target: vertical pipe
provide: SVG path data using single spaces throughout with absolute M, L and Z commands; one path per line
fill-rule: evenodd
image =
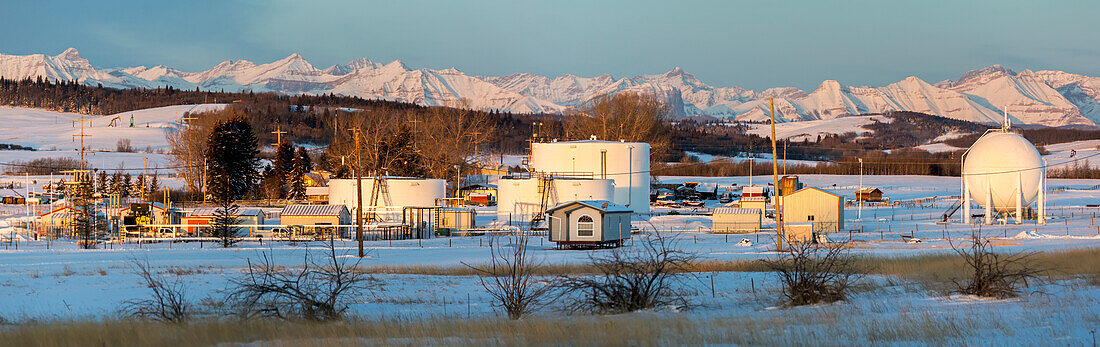
M 962 202 L 964 210 L 964 214 L 963 219 L 964 224 L 971 224 L 971 198 L 969 188 L 967 182 L 967 178 L 965 172 L 962 175 L 962 182 L 963 198 Z
M 1015 203 L 1016 205 L 1016 224 L 1022 224 L 1023 212 L 1022 181 L 1022 172 L 1017 172 L 1017 176 L 1016 199 Z
M 1046 162 L 1044 158 L 1044 167 L 1041 172 L 1038 196 L 1038 211 L 1037 224 L 1045 224 L 1045 204 L 1046 178 L 1046 174 L 1045 170 Z
M 633 170 L 634 166 L 633 157 L 633 146 L 628 146 L 628 182 L 627 189 L 628 197 L 626 207 L 631 207 L 631 203 L 633 198 L 633 191 L 635 188 L 633 185 L 633 177 L 634 173 Z
M 986 175 L 986 193 L 987 203 L 985 207 L 986 212 L 984 217 L 986 225 L 992 225 L 993 221 L 993 216 L 992 216 L 994 209 L 993 210 L 994 203 L 992 193 L 992 189 L 990 180 L 988 175 Z

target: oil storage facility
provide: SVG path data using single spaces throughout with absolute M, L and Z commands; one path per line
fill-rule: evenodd
M 604 179 L 613 181 L 613 197 L 610 201 L 630 209 L 637 213 L 649 213 L 650 167 L 650 145 L 646 143 L 606 141 L 595 140 L 594 136 L 592 140 L 540 143 L 532 143 L 531 150 L 530 168 L 535 172 L 556 176 L 580 178 Z M 582 197 L 576 200 L 602 199 L 598 197 Z M 513 207 L 505 206 L 505 210 Z M 504 202 L 498 201 L 503 207 Z

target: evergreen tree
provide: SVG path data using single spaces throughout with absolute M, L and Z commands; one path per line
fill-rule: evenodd
M 105 170 L 100 170 L 98 173 L 97 187 L 97 191 L 103 194 L 107 194 L 110 189 L 109 183 L 108 176 Z
M 237 226 L 239 219 L 237 215 L 238 207 L 234 202 L 245 196 L 256 183 L 258 176 L 257 140 L 248 122 L 242 117 L 235 117 L 215 124 L 208 139 L 206 153 L 208 190 L 214 201 L 219 207 L 216 211 L 212 227 L 215 237 L 221 238 L 222 247 L 230 247 L 239 241 Z
M 121 194 L 122 189 L 123 177 L 121 172 L 116 171 L 111 178 L 110 189 L 109 194 Z
M 93 177 L 89 174 L 79 174 L 77 177 L 77 182 L 68 187 L 71 198 L 74 205 L 78 210 L 74 223 L 74 232 L 79 244 L 82 249 L 95 249 L 98 242 L 97 239 L 97 232 L 100 228 L 93 203 Z
M 152 201 L 156 201 L 165 202 L 157 199 L 160 195 L 158 193 L 161 189 L 159 185 L 158 176 L 155 171 L 149 180 L 148 191 Z
M 121 197 L 126 198 L 131 196 L 132 188 L 132 178 L 131 174 L 127 173 L 122 176 L 122 181 L 119 185 L 119 193 Z
M 287 193 L 286 188 L 289 184 L 289 178 L 294 166 L 295 158 L 295 154 L 293 146 L 288 142 L 283 142 L 278 145 L 275 155 L 273 170 L 269 179 L 274 180 L 271 184 L 278 187 L 279 190 L 277 198 L 285 198 Z
M 300 166 L 303 170 L 302 172 L 305 173 L 311 172 L 313 170 L 313 166 L 312 159 L 309 154 L 307 150 L 303 147 L 299 147 L 297 153 L 295 164 Z
M 294 163 L 293 168 L 290 174 L 289 183 L 290 188 L 289 190 L 288 199 L 293 200 L 303 200 L 306 198 L 305 185 L 305 176 L 311 169 L 311 160 L 307 152 L 303 147 L 299 147 Z

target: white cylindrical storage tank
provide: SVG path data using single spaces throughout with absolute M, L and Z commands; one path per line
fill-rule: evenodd
M 500 179 L 497 183 L 497 217 L 499 221 L 528 222 L 543 208 L 540 187 L 541 180 L 534 178 L 526 178 L 524 179 Z M 613 189 L 614 185 L 613 181 L 609 179 L 553 179 L 551 183 L 552 188 L 548 191 L 546 207 L 547 209 L 563 202 L 582 200 L 604 200 L 611 201 L 614 195 Z
M 1022 195 L 1022 206 L 1027 206 L 1034 202 L 1041 188 L 1041 181 L 1046 173 L 1042 159 L 1034 145 L 1018 134 L 1005 132 L 991 132 L 980 138 L 970 148 L 963 159 L 962 172 L 971 198 L 983 207 L 989 206 L 991 195 L 993 209 L 999 212 L 1008 212 L 1015 211 L 1018 195 Z
M 401 209 L 405 207 L 435 207 L 437 199 L 445 198 L 446 181 L 441 179 L 410 178 L 404 177 L 388 177 L 382 180 L 384 184 L 377 192 L 378 196 L 375 204 L 376 210 L 385 214 L 385 219 L 389 222 L 394 214 L 399 222 Z M 357 207 L 356 179 L 330 179 L 329 184 L 329 205 L 345 205 L 354 214 Z M 380 180 L 372 177 L 368 178 L 364 177 L 362 181 L 362 197 L 364 206 L 370 206 L 375 184 Z
M 586 140 L 577 141 L 542 143 L 532 144 L 530 165 L 533 170 L 558 177 L 565 176 L 590 177 L 598 179 L 611 179 L 614 183 L 614 203 L 631 208 L 636 213 L 649 213 L 650 167 L 650 147 L 648 143 Z

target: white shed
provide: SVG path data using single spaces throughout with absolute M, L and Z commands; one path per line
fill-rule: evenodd
M 836 232 L 844 229 L 844 197 L 813 187 L 807 187 L 783 197 L 783 218 L 785 224 L 802 223 L 811 223 L 815 232 Z
M 712 232 L 717 233 L 751 233 L 758 232 L 761 227 L 761 210 L 756 208 L 715 208 L 712 214 Z
M 549 240 L 556 243 L 560 246 L 619 246 L 631 236 L 631 222 L 632 209 L 603 200 L 584 200 L 578 201 L 565 202 L 547 210 L 549 229 Z

